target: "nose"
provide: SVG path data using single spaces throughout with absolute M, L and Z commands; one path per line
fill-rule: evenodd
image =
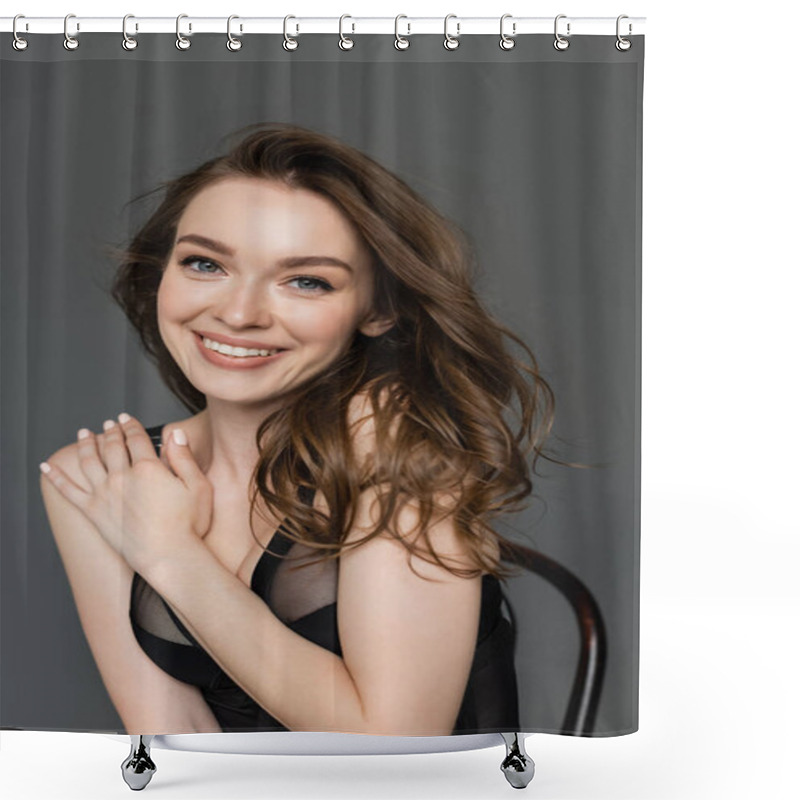
M 253 326 L 260 327 L 267 327 L 272 324 L 272 315 L 268 293 L 263 286 L 255 282 L 246 281 L 229 286 L 217 306 L 216 317 L 232 328 L 240 328 Z

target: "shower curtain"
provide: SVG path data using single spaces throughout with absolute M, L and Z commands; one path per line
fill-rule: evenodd
M 398 50 L 391 35 L 355 35 L 349 50 L 333 35 L 304 35 L 292 50 L 275 34 L 244 36 L 240 49 L 228 49 L 225 34 L 196 34 L 184 50 L 169 33 L 142 34 L 135 50 L 122 47 L 119 33 L 85 33 L 72 51 L 59 35 L 31 36 L 25 51 L 0 36 L 2 333 L 0 428 L 2 437 L 0 729 L 173 734 L 190 730 L 371 730 L 351 724 L 351 687 L 395 709 L 391 692 L 451 698 L 419 725 L 384 721 L 393 734 L 533 732 L 610 736 L 637 730 L 640 495 L 642 36 L 620 51 L 612 34 L 574 37 L 566 49 L 556 49 L 552 35 L 519 36 L 511 49 L 500 48 L 498 35 L 463 36 L 457 49 L 442 47 L 442 36 L 420 35 Z M 423 598 L 398 608 L 391 579 L 364 578 L 394 549 L 353 550 L 346 584 L 344 557 L 287 575 L 276 548 L 267 569 L 247 524 L 247 496 L 227 502 L 221 476 L 213 494 L 221 518 L 242 524 L 210 535 L 202 468 L 211 462 L 207 402 L 220 442 L 268 396 L 278 369 L 297 391 L 349 358 L 347 347 L 380 348 L 385 340 L 410 348 L 370 362 L 410 388 L 403 423 L 440 458 L 442 471 L 469 463 L 477 514 L 441 526 L 440 545 L 452 531 L 487 532 L 518 546 L 514 574 L 498 580 L 484 565 L 480 582 L 427 567 L 448 589 L 403 577 Z M 174 514 L 169 550 L 148 526 L 170 504 L 135 508 L 132 454 L 121 484 L 125 509 L 104 529 L 97 509 L 69 499 L 38 466 L 46 461 L 98 499 L 115 455 L 100 442 L 105 420 L 127 448 L 120 412 L 130 415 L 160 464 L 152 482 L 179 494 L 187 523 Z M 297 133 L 294 165 L 307 164 L 311 178 L 226 176 L 206 184 L 169 218 L 166 188 L 252 135 L 270 130 Z M 330 501 L 343 489 L 324 471 L 336 449 L 302 450 L 343 407 L 340 401 L 306 391 L 283 422 L 292 439 L 271 466 Z M 512 372 L 528 383 L 542 427 L 552 389 L 551 428 L 539 427 L 541 458 L 512 441 L 525 411 L 509 383 Z M 368 160 L 378 170 L 348 184 L 359 200 L 342 200 L 339 156 L 302 155 L 304 146 Z M 308 263 L 279 276 L 276 259 L 286 256 L 353 257 L 349 265 Z M 318 524 L 317 541 L 337 542 L 343 520 L 331 512 Z M 158 435 L 178 421 L 190 438 L 191 454 Z M 218 477 L 240 456 L 233 441 L 214 455 Z M 169 260 L 141 254 L 148 222 Z M 141 539 L 113 539 L 142 510 Z M 246 338 L 264 349 L 234 351 L 210 340 Z M 86 428 L 96 455 L 81 463 L 77 431 Z M 365 651 L 376 644 L 407 664 L 402 670 Z M 119 302 L 119 270 L 126 263 L 128 306 Z M 142 315 L 152 314 L 148 349 L 132 296 Z M 364 297 L 369 330 L 348 303 Z M 438 215 L 436 226 L 413 218 L 411 208 Z M 385 309 L 366 288 L 369 274 L 383 294 Z M 482 308 L 461 328 L 456 310 Z M 401 575 L 402 558 L 393 557 L 385 576 Z M 257 457 L 255 424 L 243 440 Z M 242 637 L 243 619 L 254 621 L 259 633 Z M 469 610 L 427 598 L 461 598 Z M 574 688 L 579 670 L 592 687 Z M 382 638 L 369 623 L 391 624 Z M 382 668 L 395 688 L 381 687 Z M 135 729 L 161 719 L 159 730 Z M 190 718 L 210 727 L 181 727 Z

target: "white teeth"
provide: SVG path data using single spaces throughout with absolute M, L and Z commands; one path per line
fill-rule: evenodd
M 229 356 L 241 357 L 264 356 L 270 356 L 276 354 L 279 350 L 249 349 L 242 347 L 235 347 L 217 342 L 203 336 L 203 345 L 208 348 Z

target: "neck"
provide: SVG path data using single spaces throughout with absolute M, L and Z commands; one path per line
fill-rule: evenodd
M 211 480 L 241 486 L 247 486 L 257 463 L 259 454 L 256 438 L 258 427 L 267 416 L 279 407 L 275 404 L 269 407 L 234 404 L 209 398 L 207 407 L 196 416 L 200 435 L 196 457 L 200 468 Z

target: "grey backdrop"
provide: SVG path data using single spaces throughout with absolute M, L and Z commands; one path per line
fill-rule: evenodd
M 10 36 L 0 37 L 0 293 L 1 311 L 0 370 L 0 728 L 125 733 L 87 646 L 39 495 L 39 462 L 71 440 L 82 425 L 100 431 L 103 420 L 127 409 L 149 427 L 185 414 L 143 356 L 124 316 L 107 295 L 112 268 L 102 248 L 123 242 L 155 204 L 123 207 L 132 197 L 218 153 L 223 135 L 258 120 L 294 122 L 344 139 L 393 170 L 469 233 L 481 265 L 480 290 L 490 308 L 531 345 L 556 395 L 555 451 L 564 459 L 599 465 L 595 470 L 576 470 L 542 463 L 531 509 L 498 527 L 506 535 L 529 542 L 576 573 L 596 595 L 610 635 L 608 666 L 595 734 L 627 734 L 637 729 L 640 486 L 641 300 L 641 116 L 644 39 L 636 36 L 627 54 L 616 51 L 613 37 L 574 37 L 567 52 L 555 51 L 552 36 L 520 36 L 513 51 L 500 50 L 497 36 L 465 36 L 457 51 L 445 51 L 440 36 L 413 36 L 410 50 L 396 52 L 390 36 L 357 36 L 351 52 L 340 52 L 336 36 L 307 35 L 293 54 L 283 50 L 280 36 L 245 36 L 242 51 L 230 54 L 221 35 L 195 35 L 190 50 L 178 52 L 172 34 L 144 34 L 136 51 L 123 51 L 118 34 L 85 34 L 77 51 L 65 51 L 59 35 L 30 35 L 27 52 L 13 51 Z M 517 667 L 523 732 L 559 732 L 575 664 L 578 630 L 564 601 L 537 578 L 524 576 L 507 586 L 520 626 Z

